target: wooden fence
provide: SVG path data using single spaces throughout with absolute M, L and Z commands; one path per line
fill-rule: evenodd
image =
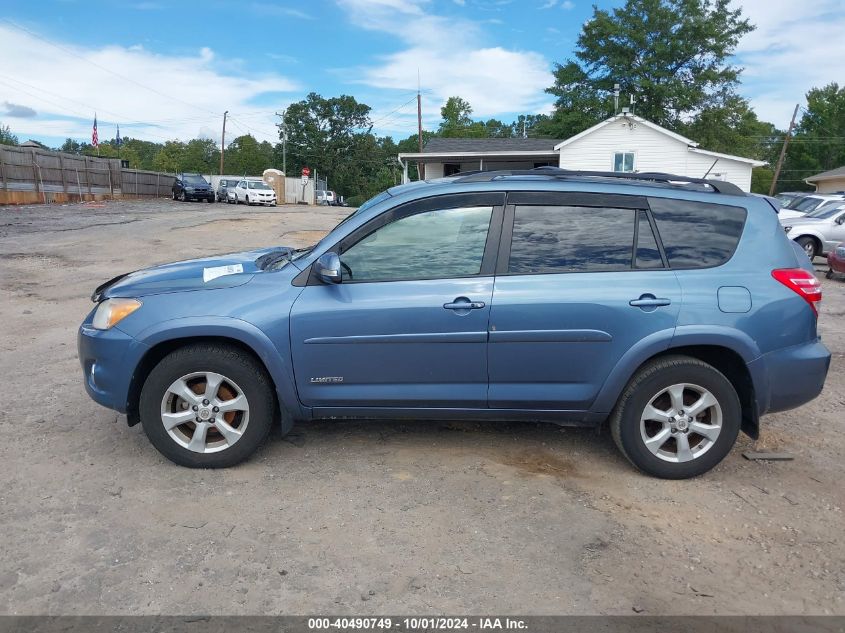
M 175 176 L 157 172 L 122 168 L 120 160 L 87 156 L 81 156 L 37 148 L 0 145 L 0 204 L 16 204 L 62 202 L 114 198 L 119 197 L 170 196 Z

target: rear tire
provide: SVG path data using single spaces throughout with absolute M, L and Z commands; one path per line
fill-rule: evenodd
M 254 453 L 267 437 L 277 410 L 272 383 L 262 366 L 250 355 L 236 348 L 218 344 L 195 344 L 178 349 L 167 356 L 151 371 L 142 388 L 139 405 L 141 423 L 146 435 L 159 452 L 176 464 L 193 468 L 224 468 L 240 463 Z M 168 430 L 164 424 L 167 417 L 186 416 L 186 421 Z M 181 381 L 190 386 L 181 391 L 172 388 Z M 216 387 L 210 386 L 215 375 L 222 380 Z M 236 400 L 242 404 L 227 410 L 227 404 Z M 193 402 L 200 408 L 196 415 L 191 408 Z M 219 404 L 219 411 L 212 413 L 214 404 Z M 219 418 L 206 417 L 194 419 L 194 416 L 219 416 Z
M 818 250 L 818 246 L 814 238 L 807 236 L 802 236 L 796 240 L 808 256 L 811 262 L 812 262 L 819 253 Z
M 677 355 L 655 359 L 643 366 L 631 380 L 620 397 L 609 421 L 612 437 L 623 455 L 637 468 L 652 476 L 668 479 L 683 479 L 701 475 L 716 466 L 731 450 L 740 430 L 742 411 L 736 390 L 727 378 L 712 366 L 694 358 Z
M 831 269 L 829 269 L 825 274 L 826 279 L 832 279 L 833 275 L 833 270 Z

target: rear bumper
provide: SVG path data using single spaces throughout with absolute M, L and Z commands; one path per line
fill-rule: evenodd
M 836 256 L 835 249 L 828 254 L 827 258 L 828 264 L 831 270 L 841 273 L 845 273 L 845 259 Z
M 782 411 L 797 407 L 816 398 L 822 391 L 829 368 L 831 356 L 829 351 L 818 339 L 808 343 L 774 351 L 764 355 L 747 365 L 754 381 L 760 414 Z
M 78 334 L 78 354 L 83 373 L 83 379 L 86 390 L 90 397 L 99 404 L 122 413 L 126 412 L 130 384 L 135 369 L 146 351 L 147 347 L 115 327 L 109 330 L 98 330 L 91 327 L 87 321 L 80 328 Z

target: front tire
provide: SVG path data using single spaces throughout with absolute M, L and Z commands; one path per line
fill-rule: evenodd
M 811 237 L 807 236 L 802 236 L 796 240 L 808 256 L 811 262 L 813 261 L 815 257 L 819 254 L 817 244 L 815 239 Z
M 253 454 L 266 438 L 272 425 L 276 408 L 272 384 L 263 367 L 250 355 L 236 348 L 217 344 L 195 344 L 178 349 L 167 356 L 151 371 L 142 388 L 139 405 L 141 423 L 146 435 L 159 452 L 176 464 L 193 468 L 222 468 L 238 464 Z
M 716 466 L 731 450 L 739 433 L 742 413 L 738 395 L 729 380 L 712 366 L 697 359 L 684 356 L 668 356 L 653 360 L 642 367 L 629 383 L 616 405 L 609 422 L 612 435 L 619 449 L 632 464 L 647 474 L 666 479 L 683 479 L 701 475 Z

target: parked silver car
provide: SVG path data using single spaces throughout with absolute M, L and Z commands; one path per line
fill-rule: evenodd
M 826 255 L 840 243 L 845 242 L 845 202 L 838 204 L 828 204 L 799 218 L 786 218 L 780 220 L 789 238 L 795 240 L 804 250 L 812 261 L 813 257 Z

